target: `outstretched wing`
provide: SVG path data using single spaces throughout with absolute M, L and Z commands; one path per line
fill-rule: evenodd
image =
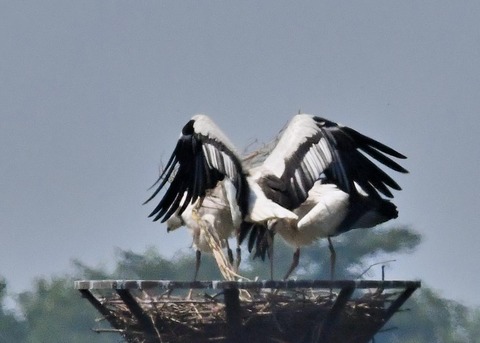
M 406 157 L 395 150 L 383 144 L 348 127 L 344 127 L 323 118 L 305 114 L 299 114 L 294 117 L 284 130 L 276 146 L 260 168 L 260 172 L 257 181 L 266 196 L 280 205 L 290 210 L 298 208 L 307 198 L 309 193 L 316 181 L 333 184 L 344 192 L 355 198 L 360 192 L 364 196 L 375 198 L 381 198 L 381 194 L 390 198 L 394 197 L 389 188 L 397 190 L 402 188 L 378 165 L 382 165 L 398 172 L 407 173 L 405 169 L 391 158 L 405 159 Z M 268 245 L 264 239 L 267 228 L 259 225 L 255 227 L 244 226 L 239 237 L 240 243 L 250 231 L 249 242 L 249 252 L 255 245 L 257 253 L 254 255 L 264 257 Z M 373 163 L 372 159 L 380 164 Z
M 169 185 L 163 197 L 149 216 L 154 216 L 154 221 L 161 219 L 162 222 L 166 221 L 170 216 L 178 210 L 178 215 L 181 215 L 189 203 L 195 202 L 198 198 L 206 196 L 206 191 L 215 187 L 219 181 L 228 178 L 236 189 L 236 196 L 237 205 L 242 213 L 247 210 L 248 190 L 246 178 L 240 160 L 228 139 L 210 118 L 204 115 L 195 115 L 183 128 L 179 140 L 165 168 L 154 185 L 158 185 L 153 194 L 145 203 L 152 201 L 170 180 Z
M 406 173 L 407 171 L 388 156 L 402 159 L 406 157 L 391 148 L 350 128 L 341 126 L 327 119 L 305 114 L 300 114 L 295 116 L 287 126 L 278 143 L 263 165 L 263 176 L 259 183 L 267 196 L 282 206 L 291 210 L 296 208 L 302 204 L 308 196 L 309 191 L 317 180 L 335 184 L 343 191 L 351 195 L 359 191 L 358 187 L 368 195 L 376 196 L 380 193 L 388 197 L 394 197 L 388 187 L 397 190 L 401 189 L 398 184 L 367 156 L 368 155 L 385 166 L 399 172 Z

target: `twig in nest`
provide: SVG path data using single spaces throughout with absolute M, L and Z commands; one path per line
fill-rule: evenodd
M 391 260 L 383 261 L 372 264 L 359 275 L 355 278 L 358 279 L 359 279 L 364 275 L 372 268 L 377 265 L 390 263 L 391 262 L 395 262 L 396 260 L 395 259 Z
M 249 280 L 235 272 L 235 269 L 225 255 L 222 249 L 222 245 L 217 233 L 208 225 L 206 223 L 199 215 L 195 207 L 192 211 L 192 215 L 195 221 L 199 224 L 200 230 L 202 230 L 205 236 L 207 242 L 210 248 L 221 273 L 224 279 L 230 281 L 234 281 L 238 278 Z M 243 300 L 249 300 L 253 297 L 245 290 L 240 290 L 240 295 Z

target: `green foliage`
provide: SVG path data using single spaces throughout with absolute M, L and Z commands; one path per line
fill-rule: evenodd
M 6 294 L 7 285 L 4 279 L 0 277 L 0 343 L 19 342 L 24 342 L 27 334 L 27 329 L 26 322 L 20 319 L 11 311 L 4 309 L 4 302 Z
M 465 328 L 467 335 L 467 341 L 469 342 L 473 342 L 477 343 L 480 342 L 480 308 L 476 308 L 478 309 L 471 310 L 469 311 L 469 315 L 468 322 L 465 327 Z
M 396 255 L 410 252 L 417 248 L 421 241 L 421 236 L 407 227 L 379 228 L 364 230 L 353 230 L 337 237 L 331 239 L 336 252 L 336 278 L 345 279 L 357 278 L 372 262 L 378 262 L 393 258 L 392 254 Z M 327 240 L 325 239 L 309 247 L 301 248 L 299 269 L 292 275 L 301 278 L 330 279 L 330 255 Z M 294 250 L 283 242 L 280 237 L 275 237 L 274 261 L 275 277 L 280 278 L 284 275 L 291 263 Z M 255 275 L 261 278 L 269 277 L 269 264 L 256 261 L 252 263 L 254 270 L 248 270 L 247 274 L 251 277 Z
M 419 342 L 443 342 L 447 343 L 480 342 L 479 330 L 480 324 L 479 309 L 470 309 L 465 306 L 454 301 L 441 298 L 436 292 L 429 288 L 425 287 L 417 291 L 411 299 L 409 299 L 403 307 L 403 311 L 395 315 L 387 327 L 397 328 L 378 335 L 377 342 L 386 342 L 397 343 L 404 342 L 408 343 Z
M 28 333 L 24 340 L 14 341 L 27 343 L 64 342 L 78 343 L 85 342 L 97 342 L 101 343 L 114 342 L 118 341 L 118 337 L 113 340 L 113 336 L 99 335 L 91 330 L 98 315 L 94 309 L 83 299 L 80 297 L 78 291 L 73 290 L 73 281 L 70 277 L 67 276 L 63 277 L 55 277 L 50 280 L 43 279 L 39 279 L 35 282 L 33 291 L 21 293 L 18 298 L 19 306 L 25 317 L 28 327 Z
M 144 253 L 140 254 L 130 251 L 117 250 L 116 254 L 117 258 L 117 265 L 114 272 L 115 278 L 126 279 L 146 279 L 187 280 L 189 281 L 193 279 L 195 266 L 195 255 L 192 249 L 191 253 L 184 254 L 180 254 L 169 260 L 159 254 L 158 250 L 150 246 Z M 203 254 L 201 263 L 200 276 L 206 279 L 217 279 L 222 278 L 212 256 L 208 254 Z

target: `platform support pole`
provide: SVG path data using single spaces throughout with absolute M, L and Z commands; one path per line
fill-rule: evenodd
M 226 315 L 227 331 L 228 342 L 242 342 L 241 336 L 242 336 L 241 310 L 239 296 L 239 290 L 236 288 L 229 289 L 224 289 L 224 298 Z
M 340 316 L 340 315 L 344 309 L 346 304 L 351 297 L 355 289 L 351 287 L 342 288 L 338 296 L 329 313 L 323 322 L 321 326 L 319 331 L 315 332 L 313 336 L 312 342 L 324 343 L 329 342 L 331 334 L 332 334 Z

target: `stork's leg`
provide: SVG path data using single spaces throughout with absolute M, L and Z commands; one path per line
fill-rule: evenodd
M 292 263 L 288 271 L 284 277 L 284 280 L 288 279 L 288 278 L 295 268 L 298 266 L 299 262 L 300 252 L 300 248 L 297 248 L 293 255 L 293 258 Z
M 194 282 L 197 281 L 197 278 L 200 265 L 201 261 L 201 252 L 200 250 L 196 250 L 196 256 L 195 271 L 193 280 Z M 192 299 L 193 289 L 190 289 L 186 299 L 188 300 Z
M 194 220 L 198 223 L 200 222 L 200 215 L 198 214 L 198 210 L 199 210 L 203 202 L 204 197 L 200 197 L 197 201 L 195 205 L 192 210 L 192 216 Z M 201 259 L 201 252 L 200 250 L 196 250 L 196 256 L 195 271 L 193 280 L 194 282 L 197 280 L 198 272 L 200 267 Z M 190 290 L 187 296 L 187 300 L 192 298 L 193 289 L 190 289 Z
M 195 270 L 194 277 L 193 281 L 197 281 L 197 278 L 200 265 L 201 261 L 201 252 L 200 250 L 196 250 L 196 259 Z
M 225 240 L 227 249 L 228 259 L 230 264 L 233 265 L 234 260 L 233 257 L 233 253 L 229 245 L 228 240 Z
M 267 231 L 265 234 L 268 236 L 266 237 L 267 243 L 267 254 L 270 261 L 270 279 L 273 280 L 274 276 L 274 266 L 273 262 L 274 258 L 273 256 L 274 252 L 273 239 L 273 235 L 269 234 L 271 233 Z
M 236 273 L 238 273 L 240 262 L 241 264 L 241 249 L 239 245 L 237 245 L 236 252 L 235 270 Z
M 270 261 L 270 279 L 273 280 L 274 271 L 273 270 L 274 267 L 273 262 L 273 245 L 270 245 L 268 248 L 268 253 Z
M 335 276 L 335 271 L 336 257 L 336 253 L 331 240 L 331 238 L 329 235 L 328 239 L 330 254 L 330 277 L 331 281 L 333 281 Z

